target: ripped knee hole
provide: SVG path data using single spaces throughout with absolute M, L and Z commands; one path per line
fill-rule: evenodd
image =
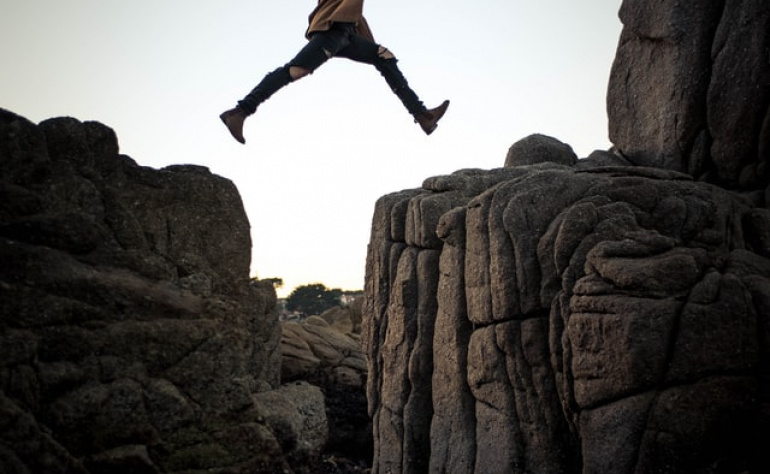
M 292 80 L 292 81 L 297 80 L 306 76 L 312 72 L 310 70 L 300 66 L 289 66 L 289 74 Z
M 395 59 L 395 57 L 391 51 L 386 48 L 382 46 L 378 46 L 378 56 L 383 59 Z

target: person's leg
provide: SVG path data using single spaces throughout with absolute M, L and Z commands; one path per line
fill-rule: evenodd
M 423 112 L 426 108 L 417 95 L 411 88 L 397 65 L 398 60 L 388 49 L 359 36 L 353 34 L 350 38 L 350 45 L 339 52 L 337 56 L 372 65 L 378 70 L 394 93 L 401 101 L 407 110 L 413 115 Z
M 329 59 L 339 50 L 347 46 L 349 42 L 343 31 L 333 29 L 315 34 L 293 59 L 285 65 L 266 75 L 264 79 L 245 97 L 238 104 L 248 115 L 253 114 L 258 106 L 283 87 L 294 81 L 306 76 L 314 71 Z
M 225 124 L 235 139 L 241 143 L 245 143 L 242 130 L 245 119 L 254 113 L 259 105 L 268 99 L 276 92 L 288 84 L 309 74 L 319 67 L 341 49 L 345 48 L 349 42 L 347 35 L 344 31 L 333 29 L 328 31 L 315 34 L 293 59 L 288 63 L 267 74 L 258 85 L 239 101 L 236 107 L 221 114 L 220 118 Z
M 433 109 L 428 110 L 418 96 L 409 85 L 405 77 L 398 67 L 398 61 L 391 51 L 384 47 L 352 33 L 350 39 L 350 45 L 340 51 L 337 56 L 344 57 L 355 61 L 374 65 L 394 93 L 427 134 L 432 133 L 439 119 L 443 116 L 449 103 L 448 101 Z

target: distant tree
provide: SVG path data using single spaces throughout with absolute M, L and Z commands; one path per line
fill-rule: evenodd
M 340 305 L 340 298 L 343 292 L 339 289 L 328 289 L 321 283 L 298 286 L 286 299 L 286 309 L 289 311 L 297 311 L 306 315 L 320 315 L 325 311 L 336 306 Z

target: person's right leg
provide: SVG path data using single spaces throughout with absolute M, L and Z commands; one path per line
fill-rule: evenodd
M 347 46 L 349 42 L 344 31 L 333 29 L 315 34 L 293 59 L 288 63 L 267 74 L 257 86 L 238 102 L 237 106 L 221 114 L 220 118 L 228 128 L 233 137 L 241 143 L 246 143 L 243 134 L 243 124 L 246 118 L 254 113 L 259 105 L 268 99 L 276 92 L 288 84 L 309 74 L 319 67 L 341 49 Z

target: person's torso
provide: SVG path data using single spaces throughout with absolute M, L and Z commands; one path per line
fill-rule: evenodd
M 332 23 L 336 22 L 345 23 L 352 23 L 358 25 L 362 19 L 362 13 L 364 0 L 319 0 L 318 4 L 309 16 L 309 25 L 307 34 L 317 31 L 324 31 L 329 29 Z

